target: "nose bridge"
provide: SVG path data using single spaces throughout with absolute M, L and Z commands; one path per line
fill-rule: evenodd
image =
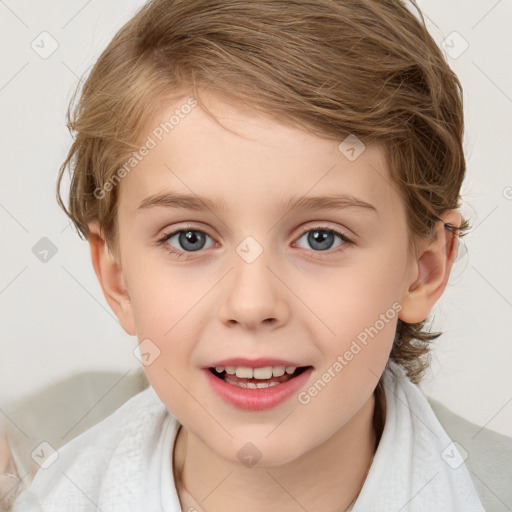
M 263 323 L 267 324 L 278 325 L 287 320 L 288 310 L 283 291 L 283 286 L 270 269 L 273 265 L 271 258 L 272 251 L 263 247 L 253 236 L 247 236 L 235 249 L 232 260 L 233 270 L 221 310 L 221 317 L 224 322 L 231 323 L 238 323 L 252 329 Z

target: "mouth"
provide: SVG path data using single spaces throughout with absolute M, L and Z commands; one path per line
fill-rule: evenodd
M 216 362 L 211 366 L 204 367 L 203 370 L 211 389 L 215 393 L 226 403 L 240 410 L 247 411 L 259 411 L 271 409 L 285 403 L 300 391 L 306 385 L 314 370 L 313 366 L 305 366 L 289 361 L 265 358 L 254 359 L 238 358 L 233 358 Z
M 217 366 L 208 368 L 215 377 L 229 384 L 243 388 L 256 389 L 260 389 L 274 387 L 292 380 L 296 378 L 304 372 L 313 366 L 292 367 L 294 366 L 270 366 L 257 368 L 253 368 L 240 366 Z

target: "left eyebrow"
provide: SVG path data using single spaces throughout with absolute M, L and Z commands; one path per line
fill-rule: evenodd
M 377 209 L 371 204 L 361 199 L 349 194 L 342 194 L 340 195 L 333 195 L 309 197 L 293 197 L 281 203 L 281 209 L 288 212 L 299 210 L 329 210 L 342 209 L 353 207 L 368 210 L 380 215 Z M 168 193 L 163 193 L 149 196 L 142 201 L 137 209 L 142 210 L 156 207 L 179 208 L 201 211 L 207 210 L 216 211 L 226 211 L 227 207 L 224 201 L 215 201 L 196 195 Z
M 372 211 L 380 216 L 378 211 L 375 206 L 365 201 L 350 194 L 333 195 L 306 197 L 292 198 L 283 203 L 282 204 L 282 208 L 287 211 L 304 210 L 335 210 L 353 207 Z
M 211 200 L 197 195 L 165 193 L 148 196 L 141 202 L 137 209 L 140 210 L 156 207 L 179 208 L 201 211 L 208 210 L 216 210 L 225 211 L 227 207 L 223 201 L 217 202 Z

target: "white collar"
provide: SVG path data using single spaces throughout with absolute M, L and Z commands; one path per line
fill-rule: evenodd
M 389 360 L 383 375 L 383 381 L 386 399 L 386 419 L 384 429 L 369 472 L 352 512 L 421 512 L 426 511 L 447 512 L 461 511 L 468 512 L 485 512 L 462 458 L 438 420 L 425 396 L 418 387 L 409 380 L 403 367 Z
M 469 474 L 458 451 L 442 427 L 421 390 L 407 378 L 405 370 L 390 359 L 383 374 L 383 381 L 386 400 L 386 421 L 379 444 L 365 482 L 351 512 L 421 512 L 425 511 L 448 512 L 460 511 L 469 512 L 485 512 Z M 162 504 L 165 511 L 179 511 L 179 498 L 174 483 L 172 466 L 174 442 L 180 423 L 171 415 L 164 441 L 164 453 L 170 453 L 169 457 L 163 457 L 161 469 L 162 481 Z

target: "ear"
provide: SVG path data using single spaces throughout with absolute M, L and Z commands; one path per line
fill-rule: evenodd
M 443 221 L 437 221 L 435 235 L 431 239 L 421 241 L 419 253 L 412 263 L 412 283 L 402 300 L 402 309 L 398 317 L 403 321 L 409 323 L 415 323 L 425 320 L 438 300 L 445 290 L 450 274 L 452 266 L 457 254 L 458 246 L 458 232 L 444 228 L 444 223 L 450 224 L 455 227 L 459 227 L 462 220 L 461 215 L 455 210 L 450 210 L 442 216 Z
M 125 283 L 122 272 L 121 264 L 111 252 L 105 241 L 104 233 L 97 222 L 93 222 L 88 225 L 89 229 L 88 238 L 90 249 L 92 262 L 95 272 L 103 291 L 105 298 L 117 317 L 124 330 L 130 335 L 136 335 L 134 318 L 131 301 Z

